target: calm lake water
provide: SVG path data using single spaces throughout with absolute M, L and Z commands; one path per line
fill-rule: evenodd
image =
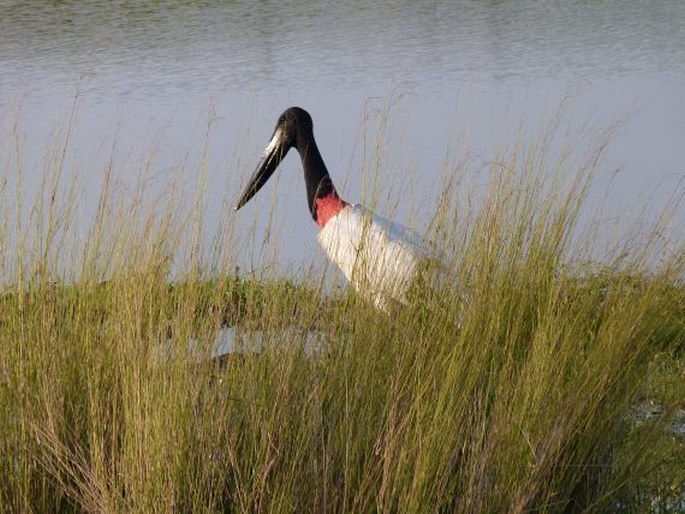
M 175 173 L 192 185 L 207 153 L 206 227 L 223 217 L 235 220 L 235 260 L 243 268 L 290 271 L 324 260 L 315 243 L 315 227 L 309 218 L 299 161 L 293 153 L 284 162 L 278 178 L 237 214 L 230 209 L 272 132 L 276 118 L 285 107 L 298 104 L 312 112 L 318 144 L 343 196 L 355 202 L 363 199 L 365 152 L 387 111 L 391 127 L 383 141 L 387 165 L 377 173 L 394 201 L 381 208 L 420 228 L 431 212 L 447 151 L 471 155 L 474 174 L 485 173 L 493 149 L 520 136 L 522 124 L 533 133 L 544 128 L 563 101 L 565 119 L 572 127 L 603 126 L 623 117 L 624 121 L 604 164 L 596 195 L 600 198 L 611 171 L 620 170 L 609 204 L 606 231 L 631 219 L 631 207 L 651 200 L 654 213 L 681 184 L 685 171 L 685 2 L 678 0 L 654 2 L 587 1 L 566 2 L 494 1 L 434 3 L 380 2 L 368 6 L 357 2 L 112 2 L 86 0 L 55 2 L 0 2 L 0 150 L 10 152 L 12 125 L 17 119 L 22 134 L 28 191 L 37 185 L 44 159 L 57 127 L 66 127 L 77 94 L 74 128 L 68 160 L 85 170 L 81 213 L 88 221 L 110 147 L 115 144 L 115 160 L 120 186 L 134 188 L 148 157 L 154 156 L 152 180 L 162 184 Z M 271 204 L 277 205 L 276 230 L 265 231 Z M 280 251 L 274 256 L 259 253 L 263 239 Z M 684 236 L 685 217 L 681 213 L 674 237 Z

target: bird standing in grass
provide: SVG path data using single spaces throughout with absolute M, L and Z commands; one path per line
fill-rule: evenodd
M 308 206 L 313 219 L 319 228 L 317 239 L 330 260 L 334 262 L 359 293 L 378 308 L 387 311 L 392 302 L 406 303 L 408 291 L 419 274 L 429 253 L 420 239 L 411 231 L 401 225 L 366 211 L 359 205 L 353 205 L 340 198 L 332 181 L 314 138 L 312 118 L 307 111 L 298 107 L 291 107 L 284 111 L 279 117 L 272 137 L 236 206 L 236 211 L 244 206 L 269 179 L 289 150 L 294 147 L 300 155 L 304 172 Z

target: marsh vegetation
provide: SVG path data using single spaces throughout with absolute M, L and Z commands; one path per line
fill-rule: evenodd
M 202 193 L 183 203 L 172 186 L 154 196 L 141 185 L 125 192 L 116 190 L 113 165 L 103 169 L 98 206 L 86 230 L 78 220 L 78 174 L 64 168 L 69 131 L 47 155 L 38 194 L 25 197 L 20 138 L 0 158 L 0 267 L 4 284 L 0 298 L 0 501 L 5 511 L 143 512 L 250 511 L 307 512 L 509 512 L 676 508 L 685 486 L 684 438 L 668 430 L 672 412 L 684 406 L 685 252 L 681 242 L 662 238 L 680 199 L 677 193 L 648 231 L 618 237 L 597 255 L 600 226 L 582 213 L 612 131 L 595 131 L 570 141 L 554 126 L 538 140 L 515 144 L 493 157 L 483 187 L 468 187 L 469 161 L 458 155 L 444 162 L 444 183 L 424 233 L 443 258 L 444 283 L 439 290 L 417 286 L 409 304 L 388 314 L 377 311 L 349 290 L 321 279 L 331 271 L 315 269 L 296 278 L 236 276 L 234 264 L 221 250 L 204 256 Z M 211 359 L 216 331 L 225 326 L 264 334 L 259 354 L 235 352 L 220 365 Z M 662 413 L 637 424 L 630 409 L 640 401 L 658 402 Z M 231 247 L 231 230 L 224 227 L 216 235 L 222 248 Z M 588 151 L 568 153 L 570 146 Z

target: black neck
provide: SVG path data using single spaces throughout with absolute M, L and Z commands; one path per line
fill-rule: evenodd
M 303 167 L 307 192 L 308 203 L 311 215 L 316 221 L 316 199 L 324 197 L 335 191 L 332 181 L 313 137 L 312 135 L 302 146 L 298 145 L 297 148 L 301 158 Z

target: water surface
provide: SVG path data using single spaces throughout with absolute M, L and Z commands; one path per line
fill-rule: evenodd
M 654 213 L 678 187 L 685 173 L 685 2 L 670 0 L 658 2 L 465 2 L 447 3 L 379 2 L 369 6 L 351 2 L 94 2 L 0 2 L 0 121 L 4 138 L 17 118 L 25 136 L 26 168 L 37 184 L 43 156 L 57 125 L 65 125 L 77 94 L 75 127 L 69 159 L 94 171 L 84 185 L 83 211 L 86 219 L 101 175 L 101 161 L 115 139 L 122 184 L 134 187 L 146 156 L 154 148 L 158 180 L 182 172 L 192 184 L 205 146 L 208 155 L 207 226 L 222 216 L 236 216 L 238 237 L 257 219 L 257 232 L 243 238 L 235 261 L 244 269 L 273 266 L 283 273 L 324 260 L 315 246 L 315 228 L 309 218 L 299 163 L 294 155 L 285 159 L 279 179 L 236 215 L 227 213 L 272 131 L 276 117 L 287 106 L 298 104 L 312 112 L 320 148 L 343 195 L 354 202 L 362 200 L 367 139 L 387 111 L 393 128 L 384 148 L 395 155 L 378 174 L 396 202 L 383 206 L 403 221 L 420 226 L 431 212 L 447 149 L 458 152 L 468 145 L 476 174 L 488 163 L 494 146 L 515 139 L 520 122 L 533 129 L 543 127 L 563 101 L 566 120 L 573 126 L 608 124 L 619 118 L 625 119 L 603 166 L 605 177 L 620 169 L 607 214 L 607 231 L 615 220 L 628 221 L 631 206 L 651 198 Z M 269 232 L 269 244 L 281 250 L 272 259 L 256 251 L 266 234 L 267 205 L 274 200 L 278 207 L 278 230 Z

